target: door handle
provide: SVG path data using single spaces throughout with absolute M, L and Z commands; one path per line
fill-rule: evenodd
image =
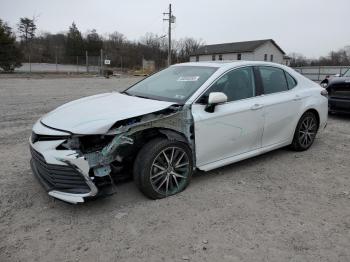
M 250 109 L 253 110 L 257 110 L 262 108 L 264 106 L 261 104 L 254 104 L 253 107 L 252 105 Z
M 299 95 L 296 95 L 293 100 L 296 101 L 298 101 L 302 99 Z

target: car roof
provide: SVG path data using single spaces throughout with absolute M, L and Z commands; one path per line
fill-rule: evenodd
M 172 66 L 193 66 L 208 67 L 227 68 L 231 68 L 243 66 L 254 65 L 258 65 L 273 66 L 277 67 L 284 68 L 285 66 L 276 63 L 259 61 L 253 61 L 233 60 L 225 60 L 221 61 L 211 61 L 195 62 L 191 62 L 176 64 Z

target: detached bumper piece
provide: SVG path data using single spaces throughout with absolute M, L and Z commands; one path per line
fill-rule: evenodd
M 75 204 L 85 202 L 84 198 L 89 195 L 92 190 L 85 179 L 83 175 L 71 166 L 48 164 L 40 153 L 36 151 L 32 148 L 30 148 L 31 153 L 32 157 L 31 162 L 31 167 L 34 174 L 45 189 L 49 195 L 64 201 Z

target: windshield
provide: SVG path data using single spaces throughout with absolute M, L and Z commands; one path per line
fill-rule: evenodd
M 350 69 L 349 69 L 344 73 L 343 77 L 350 77 Z
M 184 103 L 217 69 L 216 67 L 188 66 L 173 66 L 159 72 L 143 80 L 126 90 L 124 93 L 130 95 L 153 99 L 180 103 Z

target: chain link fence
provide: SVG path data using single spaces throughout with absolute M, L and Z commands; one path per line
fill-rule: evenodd
M 108 51 L 102 49 L 97 55 L 95 51 L 92 56 L 88 51 L 83 51 L 77 56 L 67 56 L 66 52 L 61 48 L 54 49 L 49 52 L 45 52 L 39 48 L 38 49 L 32 48 L 31 50 L 24 52 L 20 67 L 16 67 L 14 70 L 15 73 L 29 73 L 72 74 L 80 74 L 103 75 L 108 76 L 112 74 L 118 76 L 127 73 L 137 75 L 147 75 L 163 68 L 163 64 L 166 65 L 166 60 L 162 59 L 157 61 L 149 59 L 150 60 L 145 59 L 145 54 L 141 52 L 137 52 L 121 53 L 120 50 L 116 50 L 112 49 Z M 0 73 L 4 72 L 0 67 Z M 12 67 L 8 72 L 12 72 Z
M 322 81 L 323 80 L 328 76 L 332 76 L 337 74 L 342 75 L 350 68 L 350 64 L 349 66 L 312 66 L 298 67 L 294 67 L 294 69 L 303 75 L 311 80 L 318 82 Z
M 102 68 L 106 66 L 101 67 L 101 61 L 100 56 L 77 56 L 73 57 L 66 57 L 61 59 L 57 56 L 54 63 L 46 62 L 31 62 L 29 58 L 27 61 L 22 62 L 22 66 L 15 69 L 15 72 L 22 73 L 79 73 L 88 73 L 95 74 L 100 73 Z M 64 63 L 60 61 L 75 61 L 70 63 Z

